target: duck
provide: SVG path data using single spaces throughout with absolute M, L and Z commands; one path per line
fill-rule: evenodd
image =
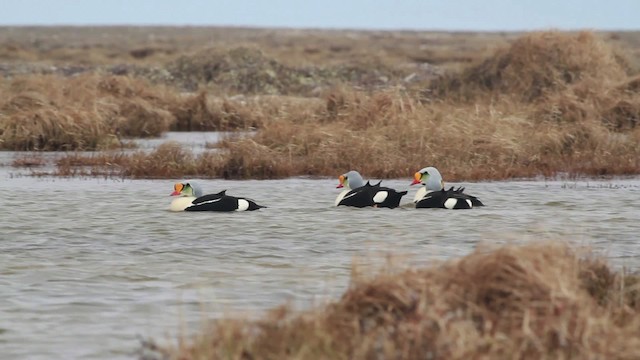
M 346 188 L 337 197 L 335 201 L 335 206 L 348 206 L 361 208 L 366 207 L 373 207 L 394 208 L 398 207 L 402 197 L 407 194 L 407 191 L 397 191 L 391 188 L 381 186 L 381 181 L 376 184 L 372 184 L 368 181 L 365 183 L 359 172 L 352 170 L 339 176 L 339 185 L 335 188 Z
M 214 211 L 222 212 L 243 211 L 250 211 L 257 210 L 261 208 L 265 208 L 265 206 L 259 205 L 253 200 L 247 198 L 231 196 L 226 194 L 226 189 L 215 194 L 202 195 L 202 190 L 199 184 L 190 180 L 189 182 L 179 182 L 174 185 L 174 190 L 169 196 L 176 196 L 171 203 L 170 208 L 171 211 Z
M 474 207 L 485 206 L 477 197 L 464 193 L 464 188 L 459 186 L 456 190 L 452 187 L 445 191 L 444 182 L 440 173 L 435 167 L 425 167 L 414 174 L 414 180 L 410 185 L 421 184 L 425 185 L 418 189 L 414 197 L 414 201 L 416 208 L 433 208 L 456 209 L 470 209 Z

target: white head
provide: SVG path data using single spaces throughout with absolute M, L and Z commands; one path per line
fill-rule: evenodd
M 355 170 L 352 170 L 348 172 L 339 176 L 339 185 L 336 187 L 339 188 L 345 187 L 348 189 L 355 189 L 361 187 L 365 185 L 365 183 L 361 175 Z
M 441 175 L 438 170 L 434 167 L 425 167 L 414 174 L 414 179 L 411 185 L 419 184 L 420 183 L 424 184 L 427 190 L 432 191 L 441 191 L 444 187 L 444 183 Z

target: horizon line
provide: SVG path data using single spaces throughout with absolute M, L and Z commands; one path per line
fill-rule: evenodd
M 505 32 L 509 33 L 530 32 L 553 31 L 570 32 L 583 31 L 606 32 L 635 32 L 640 31 L 640 27 L 634 28 L 623 28 L 605 27 L 601 28 L 591 27 L 559 27 L 555 26 L 523 28 L 515 29 L 493 29 L 449 28 L 442 28 L 438 27 L 428 28 L 408 28 L 382 27 L 378 28 L 372 27 L 344 27 L 322 26 L 279 26 L 257 25 L 217 24 L 181 24 L 159 23 L 87 23 L 83 24 L 79 23 L 17 23 L 15 24 L 0 24 L 0 28 L 21 27 L 71 27 L 93 27 L 98 28 L 102 27 L 106 28 L 111 27 L 137 27 L 141 28 L 148 27 L 175 28 L 223 28 L 257 30 L 295 30 L 318 31 L 353 31 L 374 32 L 378 31 L 387 32 L 450 32 L 457 33 L 461 32 L 484 33 L 496 33 Z

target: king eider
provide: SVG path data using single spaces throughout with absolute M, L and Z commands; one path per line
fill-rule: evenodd
M 226 195 L 226 189 L 216 194 L 202 195 L 202 191 L 198 183 L 192 182 L 187 182 L 183 183 L 176 183 L 174 186 L 174 191 L 169 195 L 177 197 L 171 202 L 170 211 L 216 211 L 220 212 L 243 211 L 248 211 L 257 210 L 264 207 L 255 203 L 253 200 L 246 198 Z
M 440 173 L 435 167 L 427 167 L 422 169 L 414 174 L 414 179 L 411 185 L 420 184 L 425 185 L 418 189 L 414 197 L 414 202 L 417 208 L 434 208 L 457 209 L 471 209 L 471 208 L 484 205 L 477 197 L 470 195 L 464 193 L 464 188 L 460 187 L 456 189 L 453 187 L 447 190 L 444 189 L 444 183 Z
M 377 184 L 373 185 L 368 182 L 365 184 L 361 175 L 356 171 L 353 170 L 339 176 L 339 184 L 336 188 L 346 188 L 337 197 L 335 201 L 335 206 L 347 206 L 363 208 L 364 207 L 378 207 L 393 208 L 398 207 L 402 196 L 406 195 L 408 191 L 403 191 L 399 192 L 391 188 L 381 186 L 381 181 Z

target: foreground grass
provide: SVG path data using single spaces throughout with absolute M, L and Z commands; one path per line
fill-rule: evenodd
M 396 272 L 390 271 L 374 276 L 362 276 L 354 272 L 351 285 L 340 299 L 322 308 L 304 312 L 296 312 L 286 307 L 276 308 L 259 320 L 227 319 L 216 321 L 194 338 L 181 340 L 178 346 L 161 347 L 162 356 L 171 359 L 424 359 L 514 358 L 525 359 L 556 358 L 591 358 L 634 359 L 640 349 L 640 339 L 636 336 L 640 325 L 640 285 L 638 277 L 611 270 L 602 259 L 557 243 L 531 243 L 523 246 L 510 245 L 492 249 L 481 247 L 470 255 L 441 264 Z M 158 350 L 157 346 L 149 345 L 150 349 Z

